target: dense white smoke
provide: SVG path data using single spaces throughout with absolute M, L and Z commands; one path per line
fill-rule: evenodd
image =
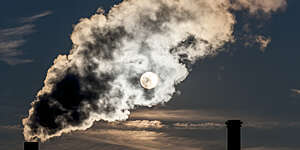
M 36 140 L 44 141 L 52 137 L 76 130 L 84 130 L 92 126 L 93 122 L 101 120 L 109 121 L 126 120 L 130 114 L 130 110 L 138 106 L 150 106 L 168 102 L 176 90 L 175 86 L 184 80 L 189 73 L 187 67 L 199 59 L 209 55 L 214 55 L 225 43 L 234 42 L 233 29 L 235 18 L 231 11 L 234 2 L 227 0 L 127 0 L 113 7 L 106 16 L 101 10 L 90 18 L 81 19 L 75 27 L 71 37 L 74 46 L 69 55 L 59 55 L 53 65 L 48 71 L 44 86 L 33 103 L 28 118 L 23 119 L 25 139 L 29 141 Z M 152 72 L 158 75 L 160 80 L 156 88 L 149 90 L 142 88 L 139 82 L 140 76 L 146 72 Z

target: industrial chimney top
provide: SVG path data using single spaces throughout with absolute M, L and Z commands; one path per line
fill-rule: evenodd
M 227 122 L 226 120 L 226 125 L 229 127 L 241 127 L 241 126 L 243 122 L 239 120 L 228 120 Z
M 24 150 L 39 150 L 39 143 L 37 142 L 24 142 Z
M 227 150 L 240 150 L 241 148 L 241 133 L 240 129 L 242 124 L 242 121 L 238 120 L 228 120 L 226 123 L 228 131 L 227 132 L 228 143 L 227 144 Z

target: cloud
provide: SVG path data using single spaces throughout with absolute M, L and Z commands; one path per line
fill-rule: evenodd
M 144 128 L 157 128 L 157 129 L 165 127 L 166 126 L 162 124 L 162 122 L 156 120 L 152 121 L 148 120 L 137 120 L 133 121 L 127 121 L 123 124 L 129 127 Z
M 18 37 L 19 36 L 20 36 L 28 35 L 34 32 L 34 25 L 30 24 L 27 24 L 17 27 L 2 29 L 0 31 L 1 35 L 1 39 L 13 39 Z
M 237 10 L 246 9 L 252 14 L 256 14 L 260 11 L 264 12 L 265 13 L 269 14 L 273 12 L 275 12 L 279 10 L 283 10 L 286 8 L 287 4 L 287 0 L 233 0 L 234 2 L 232 7 Z
M 296 95 L 299 95 L 300 94 L 300 90 L 298 89 L 291 89 L 291 92 Z
M 286 121 L 282 122 L 281 120 L 275 120 L 275 119 L 256 116 L 250 116 L 248 113 L 247 115 L 225 114 L 224 112 L 220 112 L 212 110 L 208 111 L 202 110 L 187 110 L 183 109 L 179 110 L 157 109 L 151 110 L 141 110 L 134 112 L 130 115 L 130 119 L 137 119 L 158 120 L 164 122 L 164 121 L 171 122 L 176 122 L 172 125 L 175 127 L 181 127 L 205 129 L 205 128 L 210 129 L 216 128 L 220 128 L 225 126 L 224 122 L 227 120 L 243 120 L 243 127 L 255 128 L 260 129 L 271 129 L 283 127 L 300 127 L 300 122 L 296 121 L 289 121 L 291 122 Z
M 294 148 L 284 147 L 265 147 L 261 146 L 263 147 L 253 147 L 245 148 L 245 150 L 298 150 L 298 148 Z
M 148 120 L 132 120 L 128 121 L 120 121 L 108 123 L 104 122 L 97 123 L 92 127 L 95 128 L 99 128 L 106 129 L 110 128 L 117 129 L 131 129 L 129 130 L 136 129 L 151 130 L 155 131 L 155 130 L 159 131 L 161 129 L 167 130 L 180 129 L 195 130 L 193 129 L 202 130 L 213 130 L 223 128 L 225 127 L 225 123 L 204 121 L 200 122 L 193 121 L 192 123 L 190 122 L 178 122 L 168 121 Z
M 294 98 L 295 98 L 293 102 L 297 102 L 296 103 L 298 102 L 297 99 L 300 98 L 300 90 L 298 89 L 290 89 L 290 96 Z
M 80 131 L 52 140 L 41 145 L 44 150 L 56 148 L 55 149 L 88 149 L 95 150 L 100 148 L 103 150 L 109 149 L 114 150 L 122 149 L 135 150 L 148 150 L 171 149 L 178 150 L 182 149 L 193 150 L 221 150 L 226 149 L 226 139 L 225 128 L 216 128 L 221 130 L 216 131 L 214 127 L 209 130 L 206 128 L 198 127 L 202 125 L 192 125 L 181 123 L 180 127 L 164 128 L 159 129 L 131 128 L 115 128 L 115 126 L 107 127 L 103 128 L 103 127 L 94 126 L 86 131 Z M 272 145 L 271 141 L 277 138 L 277 137 L 265 139 L 261 139 L 261 142 L 257 143 L 255 135 L 250 134 L 248 128 L 246 134 L 242 134 L 242 138 L 247 138 L 248 146 L 241 149 L 250 150 L 295 150 L 298 148 L 281 147 Z M 262 131 L 260 129 L 258 134 L 263 134 L 266 132 L 272 132 L 269 130 Z M 284 132 L 281 127 L 276 130 L 276 132 Z M 74 143 L 79 143 L 77 142 L 83 143 L 74 147 Z M 255 147 L 251 146 L 251 143 L 255 143 Z M 263 140 L 267 141 L 265 144 Z M 191 126 L 197 126 L 194 128 Z
M 210 122 L 206 122 L 204 123 L 174 123 L 173 126 L 178 128 L 189 129 L 217 129 L 224 128 L 225 126 L 225 124 L 219 123 Z
M 17 27 L 2 29 L 0 29 L 0 60 L 5 62 L 10 65 L 14 65 L 18 64 L 31 62 L 33 60 L 27 59 L 23 59 L 17 57 L 20 56 L 24 53 L 18 49 L 26 43 L 25 36 L 29 35 L 34 32 L 34 25 L 28 24 Z
M 44 12 L 43 12 L 39 14 L 37 14 L 33 16 L 21 18 L 20 21 L 23 23 L 29 23 L 37 21 L 39 19 L 50 15 L 54 13 L 51 11 L 46 11 Z
M 193 123 L 183 122 L 179 122 L 170 124 L 170 122 L 162 123 L 161 121 L 153 120 L 155 121 L 147 120 L 133 120 L 135 121 L 131 121 L 119 122 L 123 125 L 127 127 L 130 127 L 144 129 L 161 129 L 165 128 L 172 129 L 172 128 L 179 129 L 200 129 L 205 130 L 210 129 L 208 130 L 224 128 L 225 127 L 225 123 L 209 122 Z
M 156 120 L 175 121 L 202 121 L 206 120 L 215 121 L 226 120 L 226 116 L 224 115 L 220 115 L 213 112 L 211 112 L 200 110 L 179 109 L 175 110 L 163 109 L 153 109 L 151 110 L 141 110 L 133 112 L 130 116 L 131 119 L 143 119 Z
M 257 36 L 256 41 L 259 45 L 260 43 L 260 48 L 261 52 L 264 52 L 266 48 L 269 44 L 271 42 L 271 38 L 269 38 L 259 35 L 261 36 Z
M 0 29 L 0 61 L 2 61 L 10 65 L 14 65 L 26 63 L 29 63 L 33 61 L 32 59 L 21 58 L 22 54 L 23 56 L 23 51 L 19 49 L 27 42 L 26 37 L 30 35 L 35 32 L 35 25 L 31 23 L 42 17 L 51 14 L 49 10 L 47 12 L 30 17 L 21 19 L 24 24 L 20 25 L 16 27 L 6 28 Z
M 19 125 L 0 125 L 0 129 L 14 130 L 22 130 L 22 127 Z

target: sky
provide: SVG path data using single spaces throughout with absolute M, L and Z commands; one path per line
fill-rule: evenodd
M 298 7 L 300 2 L 296 0 L 288 0 L 288 4 L 285 10 L 273 13 L 269 16 L 245 16 L 245 10 L 234 12 L 237 22 L 234 26 L 234 35 L 240 39 L 232 44 L 226 44 L 221 52 L 216 55 L 202 58 L 190 67 L 190 73 L 186 80 L 176 86 L 179 92 L 168 102 L 151 108 L 139 107 L 131 112 L 128 121 L 114 122 L 109 123 L 105 121 L 96 122 L 93 127 L 85 131 L 76 131 L 53 138 L 41 144 L 41 150 L 60 149 L 80 149 L 101 150 L 112 149 L 153 150 L 160 149 L 221 150 L 226 148 L 226 130 L 224 122 L 231 119 L 241 119 L 244 123 L 242 130 L 242 149 L 249 150 L 300 150 L 299 136 L 300 130 L 300 79 L 299 81 L 300 71 L 297 67 L 300 63 L 299 39 L 300 13 Z M 72 46 L 71 35 L 74 27 L 81 18 L 89 18 L 100 8 L 104 9 L 106 13 L 116 4 L 122 2 L 115 0 L 91 0 L 83 1 L 75 0 L 71 2 L 53 0 L 49 1 L 37 1 L 33 0 L 25 1 L 10 0 L 2 2 L 0 6 L 0 69 L 0 150 L 10 149 L 14 150 L 21 149 L 24 139 L 22 131 L 22 119 L 27 116 L 30 105 L 37 93 L 42 88 L 48 70 L 53 64 L 53 60 L 60 54 L 68 54 Z M 255 33 L 261 33 L 272 40 L 263 51 L 259 45 L 245 46 L 245 38 L 240 34 L 244 33 L 245 23 L 252 27 Z

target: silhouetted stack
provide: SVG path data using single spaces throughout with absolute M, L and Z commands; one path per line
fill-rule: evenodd
M 39 150 L 39 143 L 37 142 L 24 142 L 24 150 Z
M 229 120 L 226 122 L 227 128 L 227 135 L 228 141 L 227 146 L 227 150 L 240 150 L 241 148 L 241 130 L 240 130 L 242 123 L 240 120 Z

